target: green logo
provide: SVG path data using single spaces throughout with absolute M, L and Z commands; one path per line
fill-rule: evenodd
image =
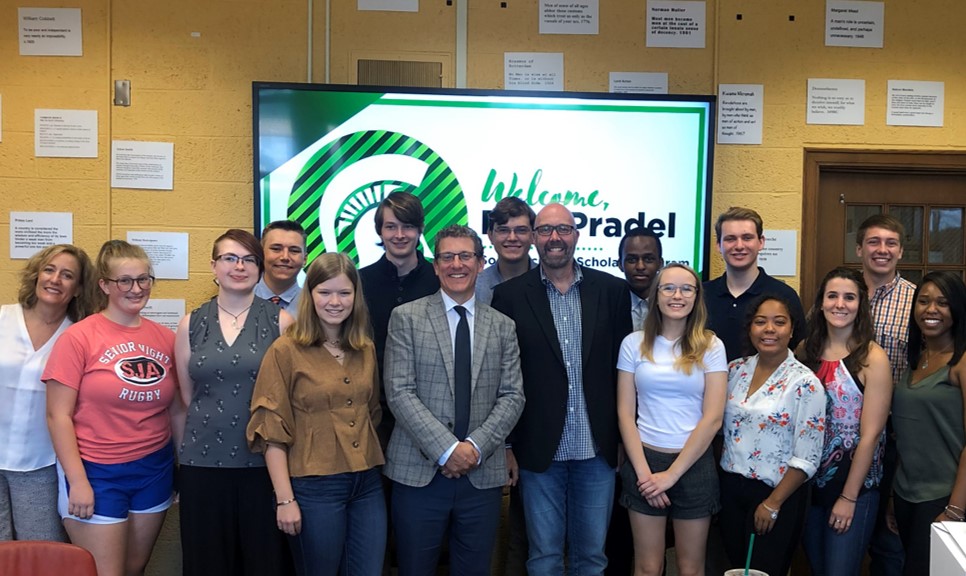
M 419 198 L 426 213 L 424 235 L 426 241 L 431 247 L 439 230 L 450 224 L 468 224 L 468 215 L 463 191 L 453 171 L 437 153 L 421 142 L 404 134 L 383 130 L 369 130 L 346 135 L 324 146 L 309 159 L 302 168 L 292 188 L 288 203 L 288 218 L 301 224 L 307 232 L 307 264 L 326 251 L 342 251 L 358 264 L 358 252 L 355 239 L 355 230 L 363 215 L 376 207 L 390 193 L 396 191 L 410 192 Z M 320 204 L 328 186 L 339 173 L 358 162 L 381 155 L 403 155 L 423 161 L 427 165 L 422 181 L 415 183 L 398 180 L 380 180 L 360 183 L 341 203 L 332 220 L 326 223 L 321 220 Z M 335 232 L 336 246 L 325 246 L 322 235 L 322 227 L 330 227 Z

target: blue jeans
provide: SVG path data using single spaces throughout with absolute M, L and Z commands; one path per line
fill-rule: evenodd
M 615 484 L 615 472 L 601 456 L 585 460 L 553 462 L 546 471 L 539 473 L 520 469 L 520 485 L 523 498 L 529 546 L 528 572 L 530 576 L 558 576 L 564 573 L 564 546 L 569 550 L 569 573 L 578 576 L 601 576 L 606 567 L 605 542 L 613 504 Z
M 304 576 L 313 576 L 345 574 L 353 576 L 379 576 L 382 570 L 387 534 L 387 518 L 380 469 L 374 468 L 360 472 L 291 478 L 292 487 L 302 514 L 302 526 L 299 535 L 289 537 L 297 573 Z
M 863 558 L 874 528 L 880 495 L 878 490 L 870 490 L 858 496 L 850 529 L 841 535 L 827 525 L 832 510 L 830 506 L 810 505 L 807 513 L 803 544 L 814 576 L 852 576 L 860 573 Z

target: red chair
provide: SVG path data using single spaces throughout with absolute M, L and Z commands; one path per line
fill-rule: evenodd
M 0 541 L 0 574 L 12 576 L 45 576 L 52 575 L 97 576 L 96 563 L 91 553 L 81 547 L 66 543 L 43 541 Z

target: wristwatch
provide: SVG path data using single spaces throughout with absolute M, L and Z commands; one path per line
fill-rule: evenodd
M 767 512 L 769 512 L 771 520 L 776 521 L 779 515 L 779 509 L 773 509 L 763 502 L 761 502 L 761 506 L 765 508 Z

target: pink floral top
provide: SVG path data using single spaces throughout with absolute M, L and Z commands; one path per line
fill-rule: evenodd
M 843 360 L 831 361 L 823 360 L 817 375 L 827 391 L 827 427 L 820 467 L 815 477 L 815 483 L 818 488 L 831 487 L 838 494 L 845 483 L 860 436 L 860 424 L 864 397 L 862 388 L 848 371 Z M 864 481 L 864 488 L 869 489 L 878 485 L 881 480 L 883 472 L 882 463 L 885 441 L 885 429 L 878 440 L 869 471 Z
M 817 470 L 823 446 L 825 427 L 825 392 L 814 373 L 795 359 L 790 350 L 786 359 L 754 394 L 748 397 L 748 392 L 758 359 L 757 355 L 732 361 L 729 367 L 728 393 L 723 422 L 724 445 L 721 464 L 723 470 L 761 481 L 771 487 L 776 486 L 790 467 L 802 470 L 810 479 Z

